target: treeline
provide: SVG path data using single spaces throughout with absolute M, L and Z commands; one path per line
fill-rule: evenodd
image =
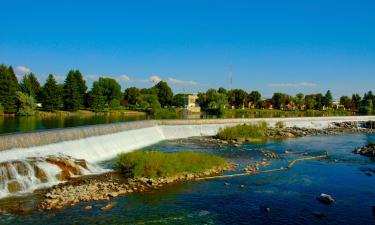
M 150 88 L 139 89 L 135 87 L 131 87 L 122 92 L 120 84 L 114 79 L 101 77 L 93 83 L 91 90 L 89 90 L 83 77 L 79 70 L 70 70 L 62 84 L 58 84 L 51 73 L 42 86 L 34 73 L 25 74 L 19 83 L 12 67 L 2 64 L 0 67 L 0 112 L 11 113 L 21 115 L 33 115 L 37 106 L 46 111 L 54 111 L 59 110 L 76 111 L 82 109 L 88 109 L 97 112 L 101 112 L 116 109 L 120 109 L 124 106 L 132 109 L 145 111 L 152 113 L 160 109 L 174 106 L 179 107 L 183 107 L 185 102 L 184 98 L 185 94 L 180 94 L 174 95 L 171 89 L 166 82 L 162 81 Z
M 213 114 L 222 114 L 226 108 L 243 109 L 243 108 L 262 109 L 296 110 L 348 110 L 365 114 L 370 114 L 375 112 L 375 97 L 371 91 L 365 94 L 363 98 L 357 94 L 353 94 L 351 98 L 347 96 L 342 96 L 339 103 L 334 104 L 334 103 L 331 91 L 329 90 L 324 94 L 321 93 L 305 95 L 302 93 L 298 93 L 297 95 L 293 96 L 283 93 L 274 93 L 271 99 L 263 99 L 260 93 L 256 91 L 247 92 L 241 89 L 226 90 L 226 89 L 222 87 L 218 89 L 208 89 L 207 92 L 198 94 L 199 99 L 198 100 L 202 109 Z
M 181 108 L 187 104 L 187 94 L 175 94 L 165 81 L 161 81 L 152 87 L 140 89 L 135 87 L 129 87 L 122 92 L 120 84 L 114 79 L 101 77 L 93 83 L 92 88 L 89 90 L 83 77 L 79 70 L 70 70 L 63 83 L 59 84 L 51 73 L 43 85 L 41 85 L 34 73 L 25 74 L 19 82 L 12 67 L 1 64 L 0 69 L 0 112 L 22 115 L 33 115 L 37 106 L 46 111 L 54 111 L 59 110 L 76 111 L 82 109 L 87 109 L 97 112 L 101 112 L 126 108 L 128 109 L 144 111 L 152 114 L 167 108 Z M 212 114 L 222 114 L 226 108 L 242 109 L 243 108 L 266 109 L 295 110 L 311 110 L 342 109 L 369 114 L 375 112 L 375 97 L 371 91 L 362 96 L 353 93 L 352 97 L 342 96 L 339 104 L 334 104 L 331 92 L 305 95 L 301 93 L 294 96 L 283 93 L 274 93 L 271 99 L 264 99 L 258 91 L 247 92 L 241 89 L 235 89 L 227 90 L 222 87 L 217 90 L 212 88 L 204 92 L 198 93 L 198 102 L 202 110 Z

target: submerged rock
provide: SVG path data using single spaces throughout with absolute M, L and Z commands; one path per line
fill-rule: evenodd
M 375 143 L 370 143 L 365 146 L 357 148 L 353 151 L 353 153 L 358 154 L 365 156 L 371 157 L 375 157 Z
M 335 201 L 332 197 L 331 195 L 322 193 L 321 195 L 317 197 L 317 201 L 318 200 L 323 203 L 328 204 L 330 204 L 334 202 Z
M 323 218 L 325 216 L 322 212 L 316 211 L 315 212 L 314 210 L 313 215 L 318 218 Z

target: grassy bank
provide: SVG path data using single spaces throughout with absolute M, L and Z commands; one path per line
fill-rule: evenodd
M 174 153 L 165 153 L 154 151 L 136 151 L 129 153 L 123 153 L 118 155 L 116 163 L 117 169 L 127 175 L 134 178 L 143 177 L 154 178 L 175 176 L 183 174 L 198 173 L 204 172 L 215 167 L 221 167 L 226 165 L 225 160 L 219 156 L 196 152 L 190 152 L 186 151 Z
M 252 124 L 247 124 L 239 125 L 232 127 L 227 127 L 222 129 L 218 132 L 217 137 L 222 140 L 232 140 L 238 138 L 261 138 L 266 136 L 266 133 L 268 126 L 267 122 L 263 121 L 259 121 L 258 123 Z

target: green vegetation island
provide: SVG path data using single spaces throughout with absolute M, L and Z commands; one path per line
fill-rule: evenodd
M 40 117 L 57 116 L 90 116 L 96 114 L 108 114 L 143 115 L 147 114 L 152 115 L 175 115 L 183 112 L 187 104 L 187 98 L 191 93 L 181 93 L 175 94 L 165 81 L 161 81 L 150 88 L 127 87 L 123 92 L 120 85 L 115 79 L 102 77 L 93 83 L 89 91 L 83 76 L 79 70 L 70 70 L 63 83 L 58 83 L 51 73 L 42 86 L 34 73 L 25 74 L 19 82 L 12 66 L 1 64 L 0 69 L 0 115 L 7 116 L 36 116 Z M 374 104 L 375 98 L 371 90 L 362 97 L 358 93 L 351 96 L 341 96 L 339 102 L 334 102 L 332 94 L 329 90 L 324 94 L 318 93 L 305 95 L 301 92 L 294 97 L 284 93 L 274 93 L 270 99 L 265 98 L 257 91 L 247 92 L 241 89 L 235 89 L 227 90 L 221 86 L 218 90 L 212 89 L 197 94 L 196 103 L 204 113 L 228 118 L 239 117 L 266 117 L 270 115 L 287 116 L 314 116 L 337 115 L 372 114 L 375 110 Z

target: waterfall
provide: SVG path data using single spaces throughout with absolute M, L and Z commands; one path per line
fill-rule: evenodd
M 105 170 L 94 164 L 96 163 L 114 158 L 117 154 L 142 148 L 166 140 L 202 136 L 214 135 L 223 127 L 246 123 L 252 123 L 265 119 L 272 127 L 277 121 L 282 121 L 288 126 L 315 128 L 325 128 L 331 126 L 332 122 L 355 121 L 374 121 L 375 117 L 343 117 L 321 118 L 281 118 L 259 119 L 224 119 L 202 120 L 175 120 L 153 121 L 138 121 L 134 122 L 103 125 L 98 125 L 20 134 L 13 134 L 0 136 L 0 158 L 0 198 L 14 194 L 30 192 L 36 189 L 49 186 L 66 180 L 70 177 L 103 172 Z M 66 168 L 61 166 L 66 164 Z

